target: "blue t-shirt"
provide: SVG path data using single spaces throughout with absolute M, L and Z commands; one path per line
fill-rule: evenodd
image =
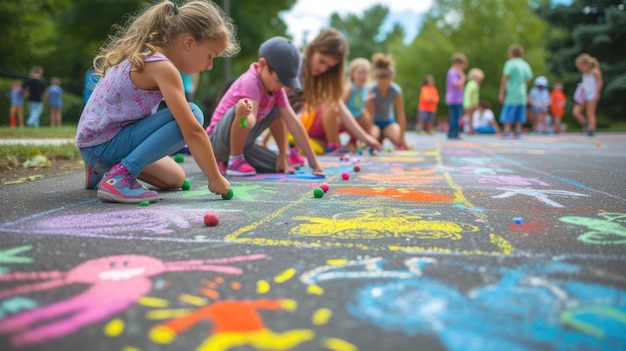
M 59 86 L 55 85 L 51 85 L 48 89 L 48 100 L 49 98 L 50 107 L 62 107 L 62 88 Z
M 356 118 L 360 117 L 363 114 L 365 105 L 367 101 L 367 96 L 369 92 L 369 87 L 365 86 L 360 90 L 356 85 L 352 83 L 351 86 L 351 94 L 346 104 L 347 107 L 353 116 Z
M 396 83 L 392 82 L 389 90 L 387 96 L 383 97 L 381 95 L 378 85 L 374 84 L 372 88 L 372 92 L 374 93 L 374 121 L 378 122 L 382 122 L 395 121 L 394 105 L 395 97 L 402 92 L 401 88 Z

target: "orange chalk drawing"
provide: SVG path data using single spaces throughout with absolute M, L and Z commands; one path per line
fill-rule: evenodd
M 443 180 L 443 176 L 437 174 L 437 169 L 420 169 L 418 166 L 411 169 L 391 168 L 389 174 L 370 173 L 359 176 L 359 179 L 375 181 L 384 184 L 393 184 L 418 185 L 432 184 Z
M 197 351 L 221 351 L 240 346 L 248 345 L 258 350 L 279 351 L 288 350 L 310 340 L 314 339 L 315 334 L 312 330 L 304 329 L 296 329 L 278 333 L 267 328 L 258 310 L 282 310 L 293 311 L 297 306 L 296 300 L 286 299 L 259 299 L 246 301 L 238 300 L 225 300 L 213 302 L 193 313 L 177 318 L 156 326 L 149 333 L 154 342 L 164 344 L 171 343 L 177 335 L 184 332 L 203 320 L 210 320 L 212 324 L 211 336 L 198 347 Z
M 370 196 L 381 196 L 390 198 L 394 200 L 418 202 L 437 202 L 441 203 L 454 201 L 453 197 L 448 197 L 443 195 L 439 195 L 429 192 L 425 192 L 413 189 L 399 188 L 340 188 L 333 191 L 336 193 L 350 194 Z

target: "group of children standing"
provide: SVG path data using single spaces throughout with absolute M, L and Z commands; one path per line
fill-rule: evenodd
M 43 77 L 43 68 L 40 66 L 36 66 L 31 69 L 29 78 L 23 82 L 19 80 L 14 81 L 10 93 L 11 105 L 9 119 L 9 124 L 13 127 L 17 126 L 21 127 L 28 126 L 36 128 L 40 126 L 40 120 L 43 109 L 43 101 L 44 97 L 48 97 L 50 112 L 50 125 L 54 127 L 62 125 L 62 109 L 63 105 L 62 98 L 63 91 L 61 87 L 61 82 L 59 78 L 53 77 L 50 82 L 51 84 L 47 89 Z M 24 122 L 24 98 L 28 103 L 29 116 Z
M 534 85 L 528 90 L 533 74 L 529 64 L 523 59 L 523 46 L 514 43 L 508 50 L 509 58 L 504 65 L 498 99 L 503 104 L 499 120 L 503 125 L 502 138 L 521 138 L 523 126 L 529 119 L 534 133 L 546 133 L 550 129 L 557 134 L 561 132 L 561 119 L 564 115 L 566 98 L 563 92 L 563 84 L 559 81 L 554 81 L 552 92 L 548 87 L 548 79 L 544 76 L 537 77 L 534 81 Z M 467 57 L 461 53 L 455 53 L 452 58 L 452 64 L 446 76 L 446 104 L 449 109 L 448 139 L 459 139 L 460 125 L 468 134 L 481 133 L 500 133 L 500 128 L 488 101 L 480 98 L 480 85 L 484 78 L 484 71 L 473 67 L 466 76 L 464 72 L 467 67 Z M 590 136 L 594 136 L 596 125 L 595 112 L 603 83 L 598 61 L 586 53 L 576 57 L 576 65 L 583 74 L 583 78 L 574 95 L 575 106 L 572 113 L 582 125 L 582 131 Z M 433 124 L 439 99 L 432 75 L 428 75 L 423 79 L 418 108 L 418 130 L 422 133 L 433 133 Z M 547 125 L 549 114 L 551 118 L 551 128 Z

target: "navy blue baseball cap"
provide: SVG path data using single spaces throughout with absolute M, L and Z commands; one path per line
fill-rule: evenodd
M 301 90 L 300 75 L 302 63 L 302 58 L 301 54 L 291 40 L 283 37 L 272 37 L 263 43 L 259 49 L 259 56 L 265 59 L 270 67 L 276 72 L 281 83 L 285 86 L 295 90 Z

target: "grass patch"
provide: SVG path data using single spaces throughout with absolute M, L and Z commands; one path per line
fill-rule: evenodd
M 78 148 L 74 146 L 73 141 L 67 143 L 51 145 L 27 144 L 0 144 L 0 160 L 5 162 L 15 163 L 17 162 L 22 163 L 27 160 L 29 156 L 34 150 L 38 150 L 41 154 L 52 160 L 64 159 L 65 160 L 74 160 L 80 157 Z M 32 128 L 0 127 L 0 139 L 23 139 L 27 138 L 38 139 L 73 139 L 75 136 L 77 125 L 65 125 L 57 128 L 46 127 Z
M 52 160 L 58 159 L 73 160 L 77 159 L 80 156 L 78 148 L 71 143 L 64 143 L 66 144 L 52 145 L 17 144 L 12 144 L 0 145 L 0 160 L 16 160 L 21 163 L 27 160 L 29 156 L 34 150 L 38 150 L 43 155 Z
M 64 125 L 57 128 L 45 127 L 35 128 L 29 127 L 25 128 L 13 127 L 0 127 L 0 138 L 62 138 L 73 139 L 76 133 L 77 127 L 76 125 Z

